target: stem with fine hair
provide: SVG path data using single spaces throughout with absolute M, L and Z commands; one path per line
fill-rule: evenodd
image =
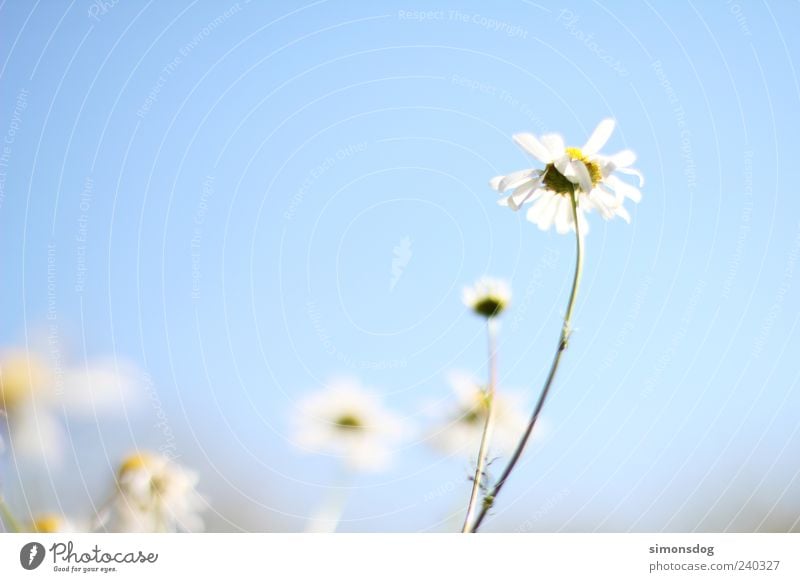
M 478 454 L 477 464 L 462 533 L 469 533 L 471 529 L 470 525 L 475 515 L 480 489 L 481 482 L 485 471 L 488 453 L 488 449 L 494 427 L 495 409 L 494 405 L 497 377 L 496 346 L 497 324 L 494 317 L 487 317 L 488 355 L 489 379 L 485 395 L 486 411 L 486 416 Z
M 576 237 L 576 261 L 571 292 L 569 298 L 561 332 L 553 361 L 542 391 L 533 412 L 526 429 L 512 456 L 497 482 L 484 498 L 482 508 L 470 530 L 472 532 L 476 532 L 494 503 L 497 496 L 502 489 L 521 456 L 532 433 L 551 388 L 559 366 L 562 355 L 567 348 L 571 331 L 571 321 L 581 277 L 583 265 L 583 241 L 579 226 L 578 203 L 577 194 L 574 189 L 571 196 L 572 212 Z

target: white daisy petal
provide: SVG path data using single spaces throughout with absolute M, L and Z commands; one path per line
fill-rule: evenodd
M 633 164 L 636 160 L 636 155 L 633 151 L 629 150 L 624 150 L 612 155 L 608 158 L 614 165 L 617 168 L 624 168 L 629 166 Z
M 511 196 L 508 197 L 508 205 L 515 211 L 519 209 L 522 205 L 533 197 L 536 191 L 541 186 L 541 179 L 536 178 L 515 189 Z
M 517 197 L 516 194 L 502 197 L 497 201 L 498 205 L 509 208 L 517 212 L 523 204 L 534 202 L 545 191 L 537 187 L 533 187 L 523 196 Z
M 586 193 L 590 192 L 592 188 L 592 181 L 591 176 L 584 162 L 578 160 L 574 160 L 571 165 L 574 171 L 577 182 L 580 186 L 582 191 Z
M 548 150 L 550 154 L 550 161 L 551 161 L 564 155 L 565 147 L 564 141 L 561 135 L 553 133 L 554 134 L 546 134 L 541 137 L 541 142 Z
M 604 191 L 600 188 L 595 188 L 586 199 L 601 215 L 605 219 L 611 219 L 615 214 L 617 209 L 621 204 L 614 195 Z
M 538 225 L 542 213 L 551 201 L 556 195 L 551 192 L 546 191 L 529 209 L 526 215 L 526 219 L 531 222 Z
M 554 219 L 556 230 L 559 234 L 565 234 L 573 229 L 573 219 L 571 203 L 566 197 L 561 196 L 557 208 Z
M 501 177 L 495 189 L 499 192 L 504 192 L 508 190 L 516 188 L 531 180 L 539 172 L 536 170 L 529 169 L 515 172 Z
M 549 150 L 533 135 L 529 133 L 522 133 L 513 135 L 513 139 L 521 148 L 541 162 L 546 164 L 551 162 L 552 157 Z
M 527 184 L 517 189 L 509 196 L 505 199 L 508 207 L 515 211 L 519 210 L 521 206 L 533 193 L 536 189 L 536 185 Z
M 554 160 L 553 163 L 556 168 L 561 174 L 569 179 L 574 178 L 575 174 L 574 170 L 572 167 L 572 161 L 567 155 L 563 155 L 563 156 L 559 158 Z
M 588 220 L 586 220 L 584 212 L 579 208 L 578 215 L 578 220 L 580 229 L 580 233 L 582 237 L 586 236 L 589 233 L 590 229 Z
M 584 155 L 591 156 L 595 154 L 603 147 L 610 137 L 615 127 L 615 121 L 612 119 L 606 119 L 600 122 L 582 149 Z
M 642 173 L 637 170 L 630 168 L 618 168 L 618 171 L 625 174 L 630 175 L 636 176 L 638 178 L 639 186 L 641 188 L 644 184 L 644 177 Z
M 607 184 L 611 187 L 618 196 L 622 198 L 629 198 L 637 203 L 641 201 L 641 192 L 633 186 L 614 176 L 609 176 L 606 180 Z
M 548 230 L 553 224 L 559 205 L 561 196 L 557 195 L 553 195 L 547 202 L 547 203 L 543 208 L 537 222 L 538 227 L 542 230 Z

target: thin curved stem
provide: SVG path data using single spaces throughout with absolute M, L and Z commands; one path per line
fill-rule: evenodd
M 571 292 L 569 298 L 563 324 L 554 358 L 544 386 L 525 431 L 512 456 L 497 482 L 491 490 L 484 498 L 482 507 L 470 531 L 476 532 L 494 503 L 496 498 L 519 460 L 525 448 L 535 426 L 545 402 L 549 394 L 559 366 L 562 355 L 567 348 L 571 330 L 571 320 L 580 283 L 583 265 L 583 241 L 580 231 L 578 208 L 577 193 L 573 192 L 571 197 L 573 218 L 575 226 L 576 240 L 576 261 Z
M 485 395 L 486 401 L 486 416 L 478 454 L 477 464 L 470 498 L 468 505 L 462 533 L 470 533 L 471 529 L 470 525 L 475 515 L 479 495 L 481 482 L 485 472 L 489 445 L 494 428 L 495 410 L 494 404 L 497 379 L 496 344 L 497 326 L 494 317 L 488 317 L 487 322 L 489 379 Z

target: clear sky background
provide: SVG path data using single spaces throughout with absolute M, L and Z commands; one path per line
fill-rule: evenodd
M 619 125 L 606 150 L 634 149 L 647 181 L 630 225 L 593 216 L 574 336 L 544 416 L 546 428 L 507 486 L 487 530 L 797 530 L 800 513 L 800 395 L 797 264 L 800 257 L 800 81 L 798 75 L 800 4 L 784 1 L 500 3 L 470 2 L 115 2 L 4 1 L 0 6 L 0 138 L 5 140 L 0 217 L 2 261 L 0 346 L 37 345 L 49 334 L 74 361 L 109 354 L 135 362 L 150 375 L 140 403 L 122 420 L 70 426 L 76 454 L 30 489 L 41 506 L 79 514 L 100 498 L 117 458 L 132 447 L 170 448 L 201 473 L 211 529 L 297 530 L 341 478 L 334 459 L 306 455 L 291 443 L 290 416 L 296 400 L 338 375 L 357 376 L 417 427 L 417 436 L 397 449 L 391 470 L 354 480 L 342 531 L 452 531 L 468 495 L 468 461 L 439 455 L 424 438 L 431 422 L 422 409 L 452 399 L 445 377 L 454 368 L 485 374 L 483 327 L 460 303 L 461 287 L 484 273 L 511 279 L 515 296 L 503 325 L 500 350 L 501 386 L 524 389 L 534 401 L 557 339 L 574 261 L 572 237 L 541 232 L 521 215 L 496 206 L 488 178 L 533 165 L 511 140 L 512 133 L 557 131 L 579 146 L 602 118 L 614 117 Z M 393 283 L 394 248 L 406 244 L 411 256 Z

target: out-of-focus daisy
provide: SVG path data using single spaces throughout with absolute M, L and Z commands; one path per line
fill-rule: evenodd
M 493 178 L 490 184 L 497 192 L 509 194 L 500 200 L 500 204 L 518 210 L 525 203 L 532 203 L 526 217 L 544 231 L 555 225 L 557 231 L 562 234 L 575 229 L 571 198 L 573 191 L 577 194 L 579 227 L 582 233 L 588 232 L 588 224 L 585 219 L 584 213 L 596 209 L 605 220 L 618 216 L 629 222 L 630 216 L 624 206 L 626 197 L 638 203 L 642 196 L 637 187 L 623 181 L 616 173 L 637 176 L 639 188 L 643 185 L 643 175 L 631 167 L 637 157 L 631 150 L 625 150 L 609 156 L 598 153 L 613 132 L 615 121 L 607 118 L 599 124 L 582 148 L 565 147 L 563 138 L 557 134 L 547 134 L 538 138 L 528 133 L 517 134 L 512 137 L 521 148 L 545 165 L 544 169 L 528 169 Z
M 488 392 L 472 375 L 462 372 L 452 372 L 448 379 L 456 399 L 451 409 L 431 436 L 431 443 L 446 454 L 474 455 L 480 443 L 489 409 Z M 528 421 L 526 413 L 525 400 L 521 393 L 498 389 L 495 393 L 493 405 L 495 415 L 491 451 L 496 455 L 509 453 L 514 449 L 525 429 Z
M 36 418 L 36 408 L 47 402 L 51 402 L 55 385 L 52 371 L 45 361 L 37 355 L 20 350 L 11 350 L 0 354 L 0 407 L 11 434 L 10 439 L 15 451 L 24 454 L 41 450 L 40 442 L 54 443 L 57 433 L 56 422 L 49 414 L 43 414 L 41 419 Z M 38 421 L 38 430 L 31 431 L 32 425 Z
M 511 288 L 505 280 L 498 279 L 485 276 L 481 278 L 474 284 L 463 289 L 462 296 L 463 303 L 477 314 L 487 318 L 491 318 L 500 315 L 510 302 L 511 296 Z
M 9 444 L 15 456 L 41 459 L 51 463 L 57 461 L 66 441 L 62 417 L 96 420 L 98 415 L 125 413 L 125 407 L 135 403 L 138 395 L 136 388 L 140 383 L 140 374 L 134 366 L 121 360 L 93 360 L 77 366 L 57 367 L 46 357 L 33 351 L 13 349 L 0 352 L 0 408 L 9 432 Z
M 81 531 L 82 528 L 77 527 L 73 520 L 67 518 L 61 515 L 52 513 L 45 513 L 37 516 L 28 524 L 27 531 L 34 533 L 72 533 Z
M 200 513 L 205 504 L 203 497 L 195 490 L 199 478 L 196 473 L 183 467 L 163 455 L 149 452 L 137 452 L 125 458 L 119 467 L 115 492 L 108 506 L 100 517 L 100 526 L 108 531 L 145 533 L 153 532 L 202 531 L 203 523 Z
M 408 433 L 406 423 L 398 416 L 388 410 L 376 394 L 364 388 L 357 379 L 343 378 L 332 381 L 322 390 L 309 395 L 299 403 L 294 420 L 294 439 L 299 446 L 311 452 L 328 454 L 339 457 L 352 469 L 362 471 L 373 471 L 383 469 L 390 461 L 392 445 Z

